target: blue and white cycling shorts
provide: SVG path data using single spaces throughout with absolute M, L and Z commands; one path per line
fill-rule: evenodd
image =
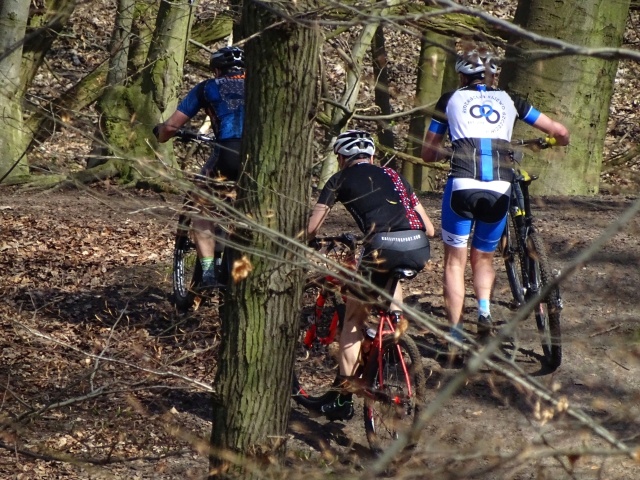
M 482 181 L 469 178 L 456 178 L 450 177 L 445 188 L 442 206 L 442 238 L 445 244 L 459 248 L 466 248 L 473 228 L 472 246 L 483 252 L 494 252 L 504 231 L 510 200 L 511 183 L 504 181 Z

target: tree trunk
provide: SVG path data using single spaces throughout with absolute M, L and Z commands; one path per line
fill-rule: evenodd
M 340 103 L 345 107 L 346 111 L 333 105 L 328 108 L 327 118 L 330 118 L 330 136 L 328 144 L 332 145 L 335 138 L 342 130 L 350 119 L 348 112 L 353 112 L 359 96 L 364 57 L 370 46 L 380 21 L 372 21 L 364 25 L 345 62 L 345 68 L 346 74 L 344 91 Z M 322 188 L 324 184 L 337 170 L 337 158 L 330 150 L 323 164 L 317 188 Z M 383 9 L 372 11 L 371 18 L 383 18 L 389 12 L 391 7 L 397 4 L 399 0 L 390 0 Z
M 125 157 L 136 161 L 145 160 L 137 166 L 142 175 L 154 176 L 157 166 L 153 160 L 156 154 L 160 154 L 166 164 L 175 165 L 175 157 L 170 143 L 159 145 L 152 133 L 152 127 L 160 121 L 167 118 L 176 108 L 181 82 L 189 32 L 195 6 L 188 0 L 180 0 L 172 2 L 161 2 L 158 12 L 153 36 L 145 43 L 140 40 L 132 45 L 129 54 L 129 66 L 138 64 L 141 52 L 148 52 L 142 74 L 129 85 L 113 84 L 106 89 L 99 103 L 101 112 L 99 135 L 104 139 L 108 156 Z M 136 3 L 136 19 L 143 12 L 148 12 L 153 6 L 143 1 Z M 130 19 L 120 19 L 116 25 L 126 25 Z M 129 10 L 124 8 L 119 14 L 130 16 Z
M 45 107 L 41 107 L 26 120 L 26 130 L 32 132 L 31 149 L 35 142 L 44 142 L 54 133 L 58 124 L 69 123 L 77 112 L 81 112 L 95 102 L 103 92 L 109 65 L 104 62 L 58 98 L 48 103 Z
M 387 56 L 385 46 L 384 27 L 378 26 L 375 33 L 372 46 L 373 68 L 375 86 L 374 90 L 375 104 L 379 109 L 381 115 L 387 115 L 391 114 L 391 107 L 389 91 L 389 78 L 387 64 Z M 377 132 L 378 140 L 381 144 L 390 149 L 394 149 L 394 134 L 387 120 L 381 120 L 377 122 Z M 397 171 L 401 163 L 395 158 L 379 152 L 378 157 L 379 162 L 383 165 L 387 165 Z
M 447 62 L 447 52 L 438 45 L 454 49 L 454 40 L 432 32 L 426 32 L 422 40 L 419 60 L 415 102 L 416 106 L 427 105 L 434 107 L 442 92 L 455 88 L 457 84 L 451 85 L 445 74 L 447 68 L 453 69 L 452 61 Z M 406 162 L 404 166 L 403 172 L 416 190 L 427 191 L 434 191 L 436 187 L 435 182 L 436 170 Z M 410 121 L 407 153 L 420 159 L 423 140 L 427 124 L 428 115 L 423 111 L 412 115 Z
M 120 85 L 124 85 L 128 75 L 127 67 L 129 54 L 130 40 L 134 17 L 135 0 L 118 0 L 117 5 L 115 26 L 110 41 L 109 51 L 110 55 L 109 60 L 109 71 L 107 77 L 107 86 Z
M 219 14 L 214 18 L 196 22 L 193 26 L 191 34 L 191 38 L 201 44 L 210 45 L 232 34 L 233 30 L 235 16 L 230 12 L 226 11 Z
M 29 88 L 37 71 L 43 63 L 44 57 L 59 34 L 66 26 L 77 4 L 77 0 L 53 0 L 46 2 L 33 2 L 28 24 L 22 57 L 21 90 L 21 96 Z
M 346 65 L 345 85 L 340 104 L 346 108 L 346 111 L 333 105 L 328 106 L 331 130 L 328 145 L 332 145 L 335 138 L 345 126 L 350 119 L 347 112 L 353 112 L 359 96 L 364 57 L 371 43 L 378 25 L 378 23 L 365 25 L 351 50 L 349 57 L 351 63 Z M 322 188 L 324 184 L 337 170 L 338 166 L 335 154 L 332 151 L 328 151 L 327 159 L 323 163 L 319 180 L 318 188 Z
M 133 75 L 134 80 L 138 79 L 142 74 L 144 66 L 146 62 L 151 42 L 150 40 L 154 34 L 154 23 L 150 19 L 157 18 L 158 8 L 156 0 L 136 0 L 136 4 L 130 41 L 129 59 L 128 60 L 129 70 Z
M 243 14 L 245 38 L 253 38 L 246 44 L 247 79 L 246 92 L 246 117 L 242 158 L 246 159 L 246 173 L 240 180 L 240 191 L 245 194 L 238 204 L 244 219 L 254 223 L 250 231 L 244 230 L 239 234 L 248 241 L 247 259 L 254 269 L 246 279 L 230 286 L 223 311 L 223 332 L 214 403 L 212 435 L 211 478 L 224 476 L 229 469 L 245 478 L 254 476 L 244 463 L 250 455 L 254 460 L 278 458 L 282 454 L 289 414 L 293 359 L 304 274 L 299 265 L 302 251 L 289 239 L 299 237 L 306 226 L 309 196 L 309 172 L 313 157 L 312 141 L 317 95 L 317 82 L 320 35 L 309 13 L 302 17 L 304 23 L 289 23 L 273 28 L 267 28 L 282 19 L 296 16 L 296 12 L 315 11 L 315 6 L 309 2 L 286 3 L 287 11 L 280 15 L 272 14 L 273 3 L 266 7 L 262 3 L 245 0 Z M 244 465 L 224 463 L 220 451 L 240 455 Z
M 105 92 L 97 102 L 96 109 L 101 118 L 108 114 L 113 95 L 112 89 L 118 86 L 124 86 L 128 77 L 128 66 L 129 50 L 131 42 L 131 35 L 135 11 L 135 0 L 118 0 L 116 12 L 115 26 L 110 40 L 109 53 L 109 66 L 107 75 Z M 95 133 L 92 151 L 87 160 L 87 168 L 92 168 L 105 163 L 107 158 L 111 153 L 108 147 L 108 139 L 104 132 L 105 123 L 100 122 L 98 129 Z
M 29 2 L 22 0 L 1 0 L 0 9 L 0 130 L 0 182 L 4 178 L 10 178 L 21 177 L 29 175 L 26 151 L 28 140 L 25 134 L 22 109 L 21 105 L 22 99 L 20 84 L 21 59 L 29 9 Z
M 592 195 L 598 192 L 608 114 L 618 62 L 613 60 L 582 56 L 572 56 L 543 60 L 518 59 L 517 64 L 508 66 L 514 70 L 513 78 L 501 78 L 501 85 L 529 100 L 536 108 L 567 125 L 572 135 L 571 145 L 566 148 L 551 149 L 526 159 L 527 170 L 540 176 L 543 181 L 533 184 L 534 193 L 565 195 Z M 529 16 L 519 13 L 515 16 L 533 33 L 559 39 L 585 47 L 620 47 L 629 8 L 629 0 L 614 2 L 603 0 L 585 0 L 569 2 L 558 2 L 554 0 L 521 0 L 517 9 L 528 9 Z M 532 130 L 521 123 L 513 137 L 527 137 L 539 135 L 538 131 Z M 522 49 L 540 48 L 526 41 L 521 43 Z

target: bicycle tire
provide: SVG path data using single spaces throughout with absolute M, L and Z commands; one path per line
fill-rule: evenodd
M 536 322 L 546 365 L 552 371 L 556 369 L 561 365 L 562 359 L 561 316 L 562 302 L 558 285 L 551 289 L 542 302 L 536 305 L 535 314 Z M 551 283 L 553 278 L 549 263 L 545 245 L 532 226 L 527 239 L 529 255 L 531 261 L 532 275 L 540 289 Z
M 211 154 L 212 148 L 210 143 L 197 141 L 183 141 L 174 141 L 174 149 L 176 149 L 176 155 L 178 159 L 180 169 L 183 171 L 195 174 L 200 172 L 208 160 Z
M 338 334 L 334 342 L 328 345 L 323 345 L 316 342 L 309 349 L 303 342 L 308 329 L 315 321 L 321 337 L 326 334 L 335 313 L 338 313 L 339 329 L 344 319 L 345 306 L 340 292 L 327 282 L 324 277 L 317 277 L 306 282 L 304 289 L 302 310 L 299 319 L 299 336 L 296 346 L 292 391 L 293 400 L 308 409 L 317 410 L 324 404 L 333 401 L 338 393 L 335 388 L 339 371 L 337 359 L 338 349 Z M 324 304 L 320 307 L 316 305 L 320 294 L 324 295 Z
M 377 454 L 382 452 L 402 434 L 411 435 L 413 427 L 419 418 L 419 413 L 426 397 L 426 378 L 421 356 L 414 340 L 405 335 L 397 341 L 390 337 L 383 339 L 382 350 L 374 349 L 366 362 L 364 374 L 365 385 L 372 389 L 373 395 L 365 395 L 364 418 L 365 431 L 371 450 Z M 380 352 L 383 357 L 383 386 L 380 385 L 378 358 Z M 417 434 L 413 434 L 410 438 L 405 450 L 413 449 L 418 441 Z M 399 360 L 401 354 L 406 366 L 406 375 Z M 383 400 L 374 392 L 382 392 Z M 409 381 L 412 394 L 408 397 L 409 387 Z
M 517 228 L 516 219 L 510 214 L 509 214 L 501 242 L 501 248 L 509 285 L 512 295 L 515 309 L 521 306 L 525 303 L 525 292 L 523 286 L 522 276 L 523 260 L 523 253 L 517 238 Z
M 195 297 L 195 288 L 201 283 L 202 277 L 202 270 L 195 247 L 195 243 L 190 236 L 190 218 L 186 215 L 181 215 L 178 222 L 178 227 L 176 235 L 174 247 L 172 280 L 173 284 L 173 289 L 172 300 L 177 310 L 181 312 L 186 312 L 192 307 Z

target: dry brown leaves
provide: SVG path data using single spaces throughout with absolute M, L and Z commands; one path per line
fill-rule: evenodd
M 47 193 L 36 196 L 22 195 L 3 190 L 0 202 L 0 296 L 0 377 L 3 383 L 2 417 L 0 421 L 0 441 L 10 449 L 17 448 L 24 455 L 7 457 L 0 448 L 0 477 L 7 478 L 16 472 L 16 459 L 40 457 L 69 460 L 69 466 L 99 462 L 112 474 L 134 457 L 147 456 L 160 460 L 167 455 L 186 456 L 181 468 L 193 467 L 195 457 L 190 441 L 184 441 L 163 426 L 168 424 L 162 417 L 172 406 L 178 416 L 186 409 L 206 417 L 210 405 L 205 394 L 212 382 L 219 334 L 216 311 L 210 307 L 191 317 L 177 317 L 168 299 L 170 263 L 175 222 L 172 208 L 180 205 L 179 199 L 163 208 L 155 196 L 103 196 L 103 192 Z M 191 416 L 187 420 L 191 434 L 205 439 L 209 433 L 204 420 L 195 424 Z M 42 462 L 43 474 L 29 466 L 23 478 L 51 478 L 52 471 Z M 165 478 L 172 478 L 171 468 Z

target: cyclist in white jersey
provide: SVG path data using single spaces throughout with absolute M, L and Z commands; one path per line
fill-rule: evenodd
M 556 139 L 557 145 L 563 146 L 569 144 L 569 132 L 565 126 L 537 110 L 524 100 L 492 86 L 498 66 L 489 51 L 473 50 L 458 57 L 456 67 L 462 88 L 442 95 L 435 108 L 443 115 L 432 118 L 422 150 L 422 159 L 426 162 L 438 161 L 444 154 L 441 144 L 448 129 L 452 144 L 451 167 L 442 202 L 442 236 L 445 250 L 444 265 L 444 299 L 452 337 L 463 341 L 461 320 L 465 295 L 464 276 L 467 259 L 467 244 L 473 228 L 473 235 L 470 252 L 474 291 L 478 302 L 478 332 L 481 338 L 490 333 L 492 324 L 489 300 L 495 276 L 493 257 L 505 225 L 509 204 L 513 170 L 508 154 L 514 124 L 518 118 Z

